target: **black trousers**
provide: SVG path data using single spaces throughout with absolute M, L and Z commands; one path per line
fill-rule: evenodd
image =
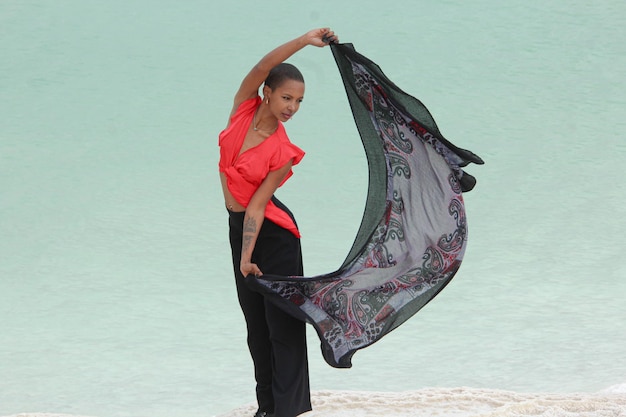
M 256 383 L 256 392 L 259 410 L 272 413 L 277 417 L 293 417 L 311 410 L 305 324 L 282 311 L 257 292 L 248 287 L 239 269 L 240 265 L 244 213 L 229 212 L 230 239 L 234 271 L 239 302 L 246 321 L 248 335 L 247 339 L 250 352 L 253 360 Z M 261 228 L 252 257 L 252 262 L 257 264 L 264 274 L 285 275 L 303 275 L 300 240 L 287 230 L 266 219 Z M 292 215 L 281 203 L 280 207 Z M 275 204 L 280 203 L 274 199 Z

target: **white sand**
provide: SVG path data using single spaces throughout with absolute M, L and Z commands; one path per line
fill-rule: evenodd
M 626 416 L 626 394 L 623 387 L 608 390 L 595 394 L 526 394 L 497 390 L 461 388 L 449 389 L 436 388 L 414 391 L 386 393 L 382 392 L 318 391 L 312 393 L 313 411 L 303 414 L 302 417 L 418 417 L 505 417 L 538 416 L 563 417 L 609 417 Z M 253 403 L 236 409 L 218 417 L 233 417 L 252 416 L 256 408 Z
M 415 391 L 397 392 L 314 391 L 312 395 L 313 411 L 304 414 L 300 417 L 441 417 L 536 417 L 540 416 L 563 417 L 626 417 L 626 384 L 621 384 L 606 389 L 599 393 L 557 394 L 531 394 L 489 389 L 455 388 L 432 388 Z M 252 417 L 256 409 L 255 404 L 247 404 L 218 417 Z M 77 417 L 64 414 L 34 413 L 24 413 L 6 417 Z

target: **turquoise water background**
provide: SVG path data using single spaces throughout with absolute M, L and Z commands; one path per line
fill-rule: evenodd
M 32 411 L 112 416 L 191 417 L 217 415 L 254 399 L 252 368 L 245 342 L 244 322 L 236 300 L 227 238 L 226 217 L 217 176 L 217 135 L 226 123 L 234 92 L 250 67 L 272 48 L 315 27 L 329 26 L 360 52 L 377 62 L 395 83 L 427 104 L 442 131 L 451 141 L 480 155 L 487 165 L 467 168 L 479 180 L 477 188 L 465 196 L 471 235 L 463 267 L 448 288 L 411 320 L 372 347 L 356 353 L 352 370 L 335 370 L 323 363 L 314 331 L 309 331 L 312 388 L 389 391 L 465 386 L 532 392 L 592 392 L 626 382 L 626 267 L 623 262 L 626 239 L 626 189 L 623 179 L 626 139 L 626 1 L 399 1 L 383 4 L 369 0 L 335 2 L 119 0 L 1 0 L 0 5 L 0 415 Z M 330 50 L 308 47 L 289 60 L 303 71 L 308 86 L 300 112 L 286 126 L 292 140 L 308 153 L 278 196 L 295 212 L 302 231 L 306 274 L 312 275 L 336 270 L 346 255 L 359 224 L 367 187 L 366 161 Z

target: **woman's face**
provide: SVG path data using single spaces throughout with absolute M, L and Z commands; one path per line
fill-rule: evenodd
M 294 80 L 286 80 L 273 90 L 266 87 L 270 93 L 265 96 L 269 98 L 269 108 L 273 115 L 280 121 L 285 122 L 289 120 L 299 109 L 300 104 L 303 99 L 305 87 L 303 82 Z

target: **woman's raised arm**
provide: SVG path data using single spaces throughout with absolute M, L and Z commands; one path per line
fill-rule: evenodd
M 264 56 L 250 71 L 243 80 L 235 96 L 231 116 L 232 116 L 241 103 L 246 100 L 257 96 L 259 88 L 268 76 L 271 69 L 286 60 L 298 51 L 308 45 L 322 47 L 331 42 L 339 41 L 333 31 L 328 28 L 321 28 L 312 30 L 303 35 L 288 42 L 276 48 Z

